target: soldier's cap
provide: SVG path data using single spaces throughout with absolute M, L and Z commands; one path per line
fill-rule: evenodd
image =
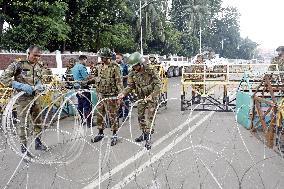
M 284 52 L 284 46 L 280 46 L 275 50 L 278 52 Z
M 150 54 L 149 56 L 149 60 L 151 58 L 155 58 L 156 60 L 156 56 L 154 54 Z

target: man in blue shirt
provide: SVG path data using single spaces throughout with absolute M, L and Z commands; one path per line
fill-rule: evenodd
M 82 89 L 85 91 L 79 91 L 76 96 L 78 100 L 78 109 L 81 119 L 82 119 L 82 123 L 86 122 L 88 128 L 92 126 L 91 103 L 91 93 L 88 91 L 89 89 L 88 85 L 83 82 L 80 82 L 81 81 L 86 81 L 88 76 L 87 67 L 86 69 L 87 57 L 84 55 L 80 55 L 79 58 L 79 63 L 75 63 L 77 64 L 72 68 L 72 74 L 75 81 L 80 81 L 77 83 L 74 84 L 75 89 Z
M 123 61 L 123 55 L 121 53 L 117 53 L 116 56 L 116 61 L 120 66 L 122 78 L 123 83 L 123 87 L 125 88 L 127 87 L 128 73 L 128 64 Z M 127 117 L 129 112 L 129 100 L 128 96 L 127 96 L 123 98 L 123 103 L 120 107 L 119 112 L 119 118 L 123 118 L 123 122 Z

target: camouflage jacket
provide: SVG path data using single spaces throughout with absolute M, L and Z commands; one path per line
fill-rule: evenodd
M 269 71 L 277 71 L 279 70 L 280 71 L 284 71 L 284 59 L 283 59 L 279 57 L 275 57 L 275 59 L 274 57 L 271 63 L 272 64 L 277 64 L 278 66 L 278 70 L 276 68 L 276 66 L 275 65 L 271 65 L 269 68 Z
M 53 75 L 51 69 L 49 68 L 42 68 L 42 75 Z
M 42 67 L 38 64 L 31 64 L 30 62 L 26 61 L 15 61 L 10 64 L 6 70 L 4 70 L 4 71 L 0 77 L 0 81 L 7 87 L 11 87 L 12 85 L 12 81 L 17 81 L 21 83 L 30 84 L 28 85 L 34 86 L 39 82 L 41 82 L 42 78 Z
M 73 74 L 72 75 L 72 70 L 68 68 L 67 69 L 65 73 L 65 77 L 66 81 L 74 81 Z
M 114 62 L 112 62 L 108 65 L 106 65 L 102 63 L 97 64 L 92 70 L 92 77 L 89 81 L 88 79 L 88 84 L 94 84 L 96 88 L 96 91 L 101 94 L 107 96 L 115 96 L 121 92 L 123 87 L 122 86 L 120 71 L 120 68 L 118 64 Z
M 126 95 L 130 93 L 134 90 L 136 94 L 137 94 L 139 99 L 145 99 L 143 98 L 150 96 L 148 95 L 152 95 L 152 97 L 155 97 L 159 95 L 161 88 L 161 81 L 155 70 L 150 68 L 149 66 L 145 66 L 143 72 L 136 72 L 132 70 L 131 71 L 128 77 L 128 84 L 127 88 L 123 91 L 124 95 Z

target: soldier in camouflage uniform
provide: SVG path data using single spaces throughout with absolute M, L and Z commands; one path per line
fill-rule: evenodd
M 65 74 L 65 76 L 66 86 L 64 86 L 68 89 L 72 89 L 73 87 L 73 83 L 67 81 L 74 81 L 74 78 L 72 73 L 72 69 L 76 63 L 76 60 L 73 58 L 69 59 L 69 60 Z
M 118 129 L 117 114 L 119 106 L 116 98 L 118 94 L 122 91 L 122 85 L 119 65 L 115 62 L 111 60 L 112 58 L 112 51 L 108 48 L 103 48 L 99 50 L 98 55 L 102 58 L 102 62 L 98 63 L 98 65 L 94 67 L 93 72 L 93 79 L 89 80 L 87 84 L 95 84 L 97 94 L 98 98 L 98 102 L 99 100 L 106 99 L 98 104 L 96 113 L 97 119 L 97 123 L 99 131 L 98 135 L 91 141 L 93 142 L 97 142 L 103 139 L 104 135 L 103 131 L 104 129 L 104 118 L 108 117 L 111 127 L 113 134 L 111 141 L 111 146 L 116 145 L 117 143 L 117 131 Z
M 272 64 L 277 64 L 278 66 L 279 71 L 284 71 L 284 46 L 280 46 L 275 50 L 278 52 L 278 56 L 274 58 L 273 59 L 271 63 Z M 275 65 L 272 65 L 269 67 L 269 71 L 277 71 L 276 68 L 276 66 Z
M 160 75 L 160 66 L 158 66 L 159 64 L 157 61 L 156 57 L 154 57 L 156 56 L 152 54 L 150 55 L 149 56 L 149 63 L 151 67 L 152 65 L 152 67 L 156 73 L 156 74 Z
M 35 143 L 35 149 L 44 151 L 48 148 L 41 143 L 40 137 L 42 129 L 42 123 L 41 116 L 39 116 L 40 110 L 41 112 L 40 106 L 37 101 L 32 105 L 31 109 L 27 110 L 29 106 L 29 104 L 33 99 L 36 91 L 35 91 L 38 86 L 41 85 L 42 73 L 42 67 L 38 63 L 41 56 L 41 49 L 37 46 L 31 46 L 28 50 L 28 56 L 27 60 L 23 61 L 12 62 L 0 77 L 1 82 L 7 87 L 11 87 L 19 91 L 23 91 L 26 93 L 20 97 L 18 103 L 17 112 L 18 118 L 20 121 L 18 126 L 18 134 L 20 138 L 21 146 L 21 153 L 27 153 L 28 158 L 33 156 L 28 152 L 27 147 L 27 128 L 25 124 L 26 113 L 31 114 L 33 126 L 33 131 L 36 136 Z
M 40 64 L 42 67 L 42 82 L 45 83 L 51 83 L 53 78 L 52 77 L 52 72 L 50 68 L 48 68 L 48 64 L 43 62 L 40 62 Z
M 155 56 L 156 55 L 150 54 L 149 57 L 150 64 L 155 65 L 159 64 L 158 63 Z
M 150 149 L 151 147 L 149 142 L 150 142 L 151 125 L 154 120 L 154 114 L 157 107 L 158 95 L 160 94 L 161 86 L 161 82 L 158 76 L 153 69 L 152 69 L 147 65 L 143 63 L 144 61 L 143 57 L 140 53 L 136 52 L 131 54 L 128 60 L 128 64 L 132 66 L 132 70 L 129 75 L 128 80 L 128 85 L 126 89 L 122 93 L 118 95 L 119 100 L 134 90 L 137 95 L 139 99 L 144 99 L 139 101 L 137 106 L 138 110 L 138 120 L 140 127 L 142 131 L 142 135 L 135 139 L 136 142 L 141 142 L 146 140 L 145 148 Z M 145 114 L 147 108 L 148 110 L 148 122 L 146 121 Z

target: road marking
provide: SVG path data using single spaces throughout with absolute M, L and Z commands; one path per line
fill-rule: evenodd
M 136 154 L 134 155 L 124 162 L 120 164 L 110 171 L 102 176 L 98 179 L 94 180 L 94 181 L 83 188 L 84 189 L 92 189 L 98 186 L 103 182 L 108 179 L 115 174 L 126 167 L 130 164 L 134 162 L 148 152 L 145 148 L 144 149 L 140 151 Z M 167 134 L 160 138 L 153 144 L 153 148 L 157 146 L 163 142 L 168 138 L 180 130 L 184 129 L 182 128 L 184 127 L 197 118 L 202 114 L 205 112 L 200 112 L 191 118 L 190 118 L 182 124 L 177 127 L 171 131 Z
M 166 147 L 154 156 L 153 157 L 131 173 L 113 187 L 110 189 L 119 189 L 124 187 L 134 179 L 140 174 L 148 167 L 152 164 L 159 160 L 161 157 L 165 155 L 165 153 L 169 151 L 186 137 L 191 133 L 199 126 L 205 121 L 209 118 L 215 113 L 212 111 L 204 117 L 197 123 L 192 127 L 189 127 L 188 130 L 179 137 Z

